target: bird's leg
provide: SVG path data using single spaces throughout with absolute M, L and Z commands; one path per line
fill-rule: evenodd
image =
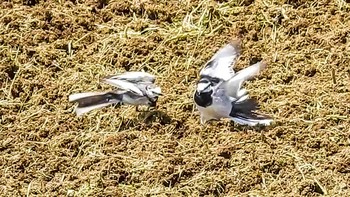
M 152 106 L 148 106 L 146 110 L 141 110 L 140 111 L 139 106 L 135 106 L 137 107 L 135 108 L 137 112 L 148 112 L 152 110 L 149 110 L 153 107 Z
M 144 120 L 148 120 L 149 119 L 153 116 L 157 114 L 157 112 L 155 111 L 148 111 L 148 113 L 146 113 Z
M 207 120 L 202 114 L 200 117 L 200 122 L 202 125 L 206 125 L 204 124 L 208 121 Z

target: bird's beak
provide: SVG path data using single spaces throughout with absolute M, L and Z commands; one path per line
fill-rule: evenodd
M 156 107 L 157 106 L 156 102 L 151 102 L 150 107 Z

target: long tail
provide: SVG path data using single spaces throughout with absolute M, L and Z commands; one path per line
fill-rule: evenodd
M 69 102 L 76 102 L 79 104 L 78 105 L 75 110 L 75 111 L 78 117 L 79 116 L 92 110 L 100 108 L 105 107 L 112 104 L 116 104 L 121 102 L 123 97 L 122 94 L 118 94 L 114 92 L 88 92 L 86 93 L 81 93 L 73 94 L 69 96 Z
M 273 119 L 270 119 L 266 116 L 259 114 L 254 113 L 250 114 L 238 114 L 234 117 L 230 117 L 230 119 L 239 124 L 244 125 L 254 126 L 259 125 L 269 126 L 271 124 L 272 120 Z
M 229 115 L 230 116 L 229 118 L 239 124 L 244 125 L 255 126 L 261 124 L 259 125 L 263 125 L 267 126 L 270 125 L 273 120 L 269 117 L 269 116 L 256 113 L 255 111 L 259 108 L 257 103 L 256 100 L 250 98 L 239 102 L 237 102 L 233 103 L 233 106 Z

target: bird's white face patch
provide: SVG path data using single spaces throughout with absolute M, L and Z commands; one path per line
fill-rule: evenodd
M 153 93 L 160 95 L 161 95 L 161 88 L 159 87 L 154 88 L 150 89 Z
M 197 84 L 197 90 L 198 92 L 202 92 L 207 89 L 210 85 L 210 82 L 201 82 Z

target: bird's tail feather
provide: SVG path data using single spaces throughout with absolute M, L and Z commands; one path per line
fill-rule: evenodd
M 86 93 L 81 93 L 73 94 L 69 96 L 69 102 L 75 102 L 79 103 L 75 110 L 75 111 L 78 117 L 92 110 L 102 108 L 112 104 L 116 104 L 121 102 L 122 100 L 122 96 L 123 95 L 112 92 L 102 92 L 104 93 L 98 92 L 90 92 Z
M 230 119 L 231 119 L 237 123 L 243 125 L 255 126 L 258 125 L 263 125 L 267 126 L 271 124 L 272 121 L 273 120 L 268 117 L 259 114 L 259 117 L 255 116 L 258 114 L 237 114 L 233 117 L 230 117 Z
M 259 107 L 256 100 L 251 98 L 249 98 L 239 102 L 234 102 L 233 105 L 229 118 L 238 123 L 244 125 L 255 126 L 259 124 L 267 126 L 271 124 L 272 120 L 269 116 L 256 113 L 255 110 L 259 109 Z

